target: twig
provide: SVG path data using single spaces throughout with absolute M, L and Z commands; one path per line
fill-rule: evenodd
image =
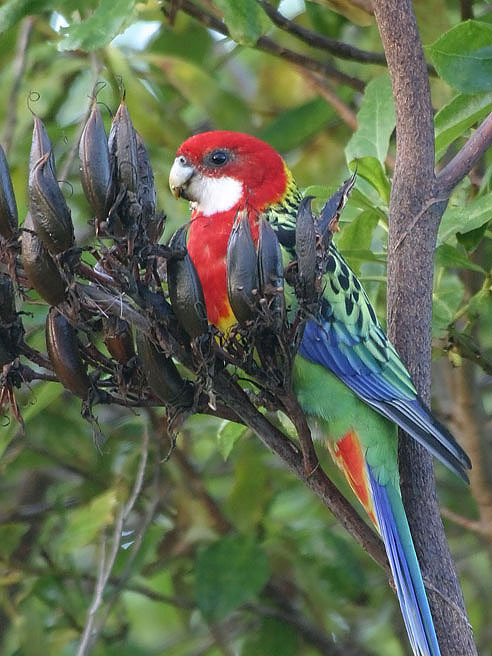
M 257 604 L 250 606 L 251 611 L 262 616 L 275 618 L 293 627 L 302 637 L 307 642 L 315 647 L 320 653 L 329 656 L 368 656 L 369 653 L 360 645 L 355 645 L 345 644 L 335 640 L 312 624 L 308 622 L 299 614 L 289 608 L 285 610 L 279 608 Z
M 281 401 L 285 408 L 287 415 L 294 425 L 298 436 L 303 458 L 304 471 L 308 478 L 317 470 L 320 465 L 312 440 L 311 432 L 304 413 L 296 397 L 291 393 L 280 397 Z
M 481 368 L 487 375 L 492 375 L 492 358 L 486 353 L 481 351 L 479 346 L 472 337 L 464 333 L 459 332 L 454 325 L 449 328 L 448 333 L 450 341 L 457 350 L 460 355 Z
M 443 195 L 449 195 L 452 190 L 472 169 L 492 144 L 492 111 L 483 121 L 456 155 L 436 176 L 436 197 L 440 197 Z
M 265 36 L 261 36 L 255 45 L 257 49 L 283 59 L 304 69 L 313 71 L 322 75 L 329 79 L 338 83 L 344 84 L 358 91 L 363 91 L 365 84 L 362 80 L 343 73 L 330 64 L 321 62 L 312 58 L 284 47 L 278 44 L 270 38 Z M 207 27 L 212 29 L 228 37 L 230 36 L 229 31 L 226 25 L 212 14 L 202 9 L 189 0 L 181 0 L 181 10 L 188 14 Z
M 120 547 L 123 527 L 125 522 L 133 508 L 142 488 L 143 479 L 148 456 L 149 436 L 148 431 L 144 429 L 142 441 L 141 459 L 133 488 L 127 503 L 123 505 L 117 516 L 113 529 L 111 550 L 107 554 L 107 536 L 103 535 L 101 542 L 101 553 L 97 578 L 92 602 L 89 608 L 85 625 L 77 651 L 77 656 L 85 656 L 89 654 L 104 624 L 97 617 L 97 613 L 103 602 L 103 596 Z
M 303 77 L 308 80 L 319 94 L 322 97 L 331 105 L 345 123 L 354 131 L 357 129 L 358 125 L 357 117 L 354 111 L 338 97 L 325 79 L 321 76 L 308 70 L 300 69 Z
M 207 511 L 214 525 L 214 528 L 221 534 L 228 534 L 232 529 L 232 525 L 219 509 L 213 497 L 209 495 L 204 485 L 202 480 L 196 470 L 186 457 L 182 450 L 176 447 L 173 453 L 173 461 L 177 463 L 186 478 L 187 484 L 192 491 L 194 496 L 199 499 Z
M 7 524 L 15 522 L 22 522 L 28 520 L 33 521 L 34 518 L 42 517 L 43 516 L 60 506 L 60 502 L 52 503 L 42 501 L 38 501 L 30 504 L 25 504 L 7 512 L 7 511 L 0 513 L 0 524 Z M 74 498 L 68 498 L 61 503 L 62 507 L 67 509 L 75 507 L 79 504 L 79 500 Z
M 257 0 L 258 3 L 276 26 L 301 40 L 312 47 L 323 50 L 339 58 L 365 63 L 381 64 L 386 67 L 386 59 L 384 53 L 369 52 L 331 38 L 303 27 L 294 21 L 287 18 L 274 8 L 270 3 L 265 0 Z
M 7 115 L 5 121 L 3 140 L 3 144 L 6 155 L 8 156 L 12 143 L 18 112 L 17 102 L 20 91 L 21 82 L 25 67 L 26 61 L 27 50 L 33 28 L 35 16 L 28 16 L 22 21 L 17 42 L 15 59 L 14 64 L 14 75 L 12 87 L 7 103 Z
M 468 20 L 474 18 L 473 9 L 473 0 L 460 0 L 461 18 L 462 21 Z
M 492 534 L 492 488 L 488 464 L 487 441 L 484 426 L 486 414 L 476 388 L 475 367 L 468 361 L 463 361 L 462 366 L 450 370 L 450 384 L 453 401 L 452 408 L 452 418 L 457 430 L 457 435 L 474 465 L 470 473 L 470 481 L 472 493 L 478 507 L 480 519 L 478 523 L 484 530 L 488 529 L 489 540 Z
M 489 540 L 492 538 L 492 527 L 483 523 L 481 520 L 473 520 L 465 517 L 457 513 L 446 507 L 442 507 L 441 510 L 442 516 L 461 527 L 481 535 Z

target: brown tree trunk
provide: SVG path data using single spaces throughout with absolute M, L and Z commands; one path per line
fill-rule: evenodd
M 447 201 L 441 194 L 437 194 L 434 170 L 434 142 L 433 117 L 427 72 L 414 14 L 410 0 L 373 0 L 374 10 L 385 51 L 392 82 L 397 114 L 397 153 L 391 197 L 388 260 L 388 330 L 391 338 L 409 369 L 420 393 L 428 403 L 430 395 L 431 314 L 432 310 L 433 255 L 438 227 Z M 439 642 L 443 656 L 465 656 L 477 654 L 470 625 L 467 618 L 459 582 L 444 532 L 437 501 L 431 456 L 413 440 L 401 433 L 399 450 L 402 494 L 428 594 Z

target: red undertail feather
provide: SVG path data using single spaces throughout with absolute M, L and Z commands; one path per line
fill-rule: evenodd
M 333 445 L 329 444 L 330 453 L 338 466 L 344 473 L 353 491 L 363 506 L 374 525 L 379 530 L 378 524 L 375 516 L 372 496 L 367 469 L 364 456 L 359 439 L 355 431 L 349 431 L 343 438 Z

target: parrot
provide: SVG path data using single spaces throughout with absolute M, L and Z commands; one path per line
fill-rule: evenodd
M 411 647 L 415 656 L 439 656 L 440 650 L 419 565 L 401 497 L 398 464 L 398 425 L 464 480 L 469 480 L 465 471 L 471 467 L 470 459 L 451 434 L 431 413 L 419 396 L 401 359 L 386 335 L 361 284 L 335 245 L 330 242 L 318 315 L 308 318 L 293 365 L 292 386 L 311 427 L 313 437 L 326 446 L 384 542 Z M 168 178 L 172 194 L 190 202 L 191 215 L 186 246 L 202 286 L 208 322 L 225 333 L 237 322 L 228 299 L 226 266 L 228 243 L 238 212 L 246 211 L 253 240 L 258 243 L 258 219 L 265 216 L 288 257 L 295 258 L 296 221 L 302 194 L 283 158 L 273 147 L 253 136 L 233 131 L 213 130 L 190 136 L 178 149 Z

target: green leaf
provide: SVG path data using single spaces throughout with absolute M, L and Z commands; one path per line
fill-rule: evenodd
M 59 51 L 76 50 L 90 51 L 105 47 L 119 34 L 125 29 L 131 19 L 136 0 L 101 0 L 94 13 L 81 23 L 77 23 L 61 30 L 62 38 L 58 45 Z
M 343 226 L 339 234 L 340 235 L 336 242 L 338 246 L 348 260 L 349 264 L 357 275 L 360 270 L 361 258 L 347 255 L 352 252 L 363 251 L 369 251 L 374 230 L 378 224 L 379 220 L 378 214 L 372 210 L 365 210 L 355 219 L 349 224 Z
M 359 175 L 369 183 L 377 192 L 386 205 L 389 205 L 391 187 L 385 172 L 384 165 L 378 160 L 370 156 L 354 159 L 349 165 L 350 170 L 353 171 L 357 168 L 357 175 Z
M 0 558 L 7 563 L 11 555 L 18 546 L 22 537 L 29 529 L 29 523 L 10 523 L 3 523 L 0 527 Z M 7 573 L 4 571 L 3 576 Z
M 12 27 L 26 16 L 37 14 L 52 6 L 53 3 L 48 0 L 8 0 L 0 9 L 0 34 L 1 34 Z
M 459 24 L 447 32 L 434 43 L 426 49 L 429 54 L 441 78 L 454 88 L 465 94 L 474 94 L 492 90 L 492 26 L 486 23 L 472 20 L 468 20 Z
M 454 274 L 445 274 L 440 278 L 438 287 L 434 290 L 433 299 L 432 333 L 434 337 L 443 338 L 449 325 L 453 320 L 464 295 L 464 285 L 460 279 Z
M 112 523 L 117 502 L 117 495 L 115 489 L 111 488 L 102 494 L 93 498 L 89 504 L 69 512 L 68 517 L 68 522 L 58 543 L 58 547 L 61 552 L 69 552 L 90 543 L 96 536 L 102 528 Z
M 316 98 L 300 106 L 286 110 L 273 121 L 262 129 L 258 136 L 278 150 L 283 151 L 291 150 L 299 146 L 325 126 L 334 116 L 334 111 L 322 98 Z
M 476 249 L 481 242 L 484 236 L 488 226 L 484 224 L 478 228 L 477 228 L 466 233 L 457 233 L 456 236 L 459 243 L 470 253 L 476 250 Z
M 255 0 L 214 0 L 214 3 L 223 14 L 224 21 L 229 29 L 230 35 L 233 40 L 242 45 L 251 46 L 255 45 L 261 35 L 265 33 L 272 25 L 270 20 L 263 10 Z
M 259 461 L 255 441 L 249 440 L 241 449 L 240 457 L 235 459 L 234 468 L 234 485 L 227 498 L 227 514 L 234 522 L 235 527 L 240 531 L 251 532 L 264 521 L 265 509 L 271 498 L 272 494 L 268 479 L 269 472 Z
M 448 244 L 443 244 L 437 248 L 435 255 L 435 262 L 437 266 L 448 268 L 458 268 L 467 269 L 480 272 L 485 274 L 484 269 L 467 258 L 466 255 L 456 248 Z
M 464 206 L 448 207 L 443 216 L 438 235 L 438 241 L 441 243 L 456 235 L 457 232 L 466 233 L 480 227 L 489 221 L 492 217 L 492 191 Z
M 492 92 L 484 94 L 472 95 L 460 94 L 454 98 L 437 113 L 435 117 L 435 139 L 436 159 L 439 159 L 451 143 L 463 135 L 465 131 L 477 122 L 483 119 L 492 109 Z
M 296 656 L 299 652 L 299 641 L 297 633 L 294 628 L 281 621 L 274 618 L 267 618 L 262 621 L 259 631 L 253 636 L 247 639 L 241 651 L 241 656 L 270 656 L 274 655 L 291 656 Z
M 266 584 L 270 575 L 270 568 L 268 558 L 261 546 L 256 542 L 254 536 L 235 535 L 222 538 L 208 547 L 197 556 L 195 567 L 197 604 L 203 614 L 207 619 L 216 621 L 221 619 L 241 605 L 252 599 Z
M 395 126 L 395 112 L 390 77 L 385 74 L 372 80 L 366 87 L 362 104 L 357 116 L 358 122 L 358 128 L 351 138 L 345 150 L 347 162 L 368 156 L 376 158 L 383 164 L 386 158 L 390 138 Z
M 227 460 L 235 444 L 248 430 L 248 428 L 235 422 L 225 420 L 221 425 L 217 434 L 219 451 L 224 459 Z

